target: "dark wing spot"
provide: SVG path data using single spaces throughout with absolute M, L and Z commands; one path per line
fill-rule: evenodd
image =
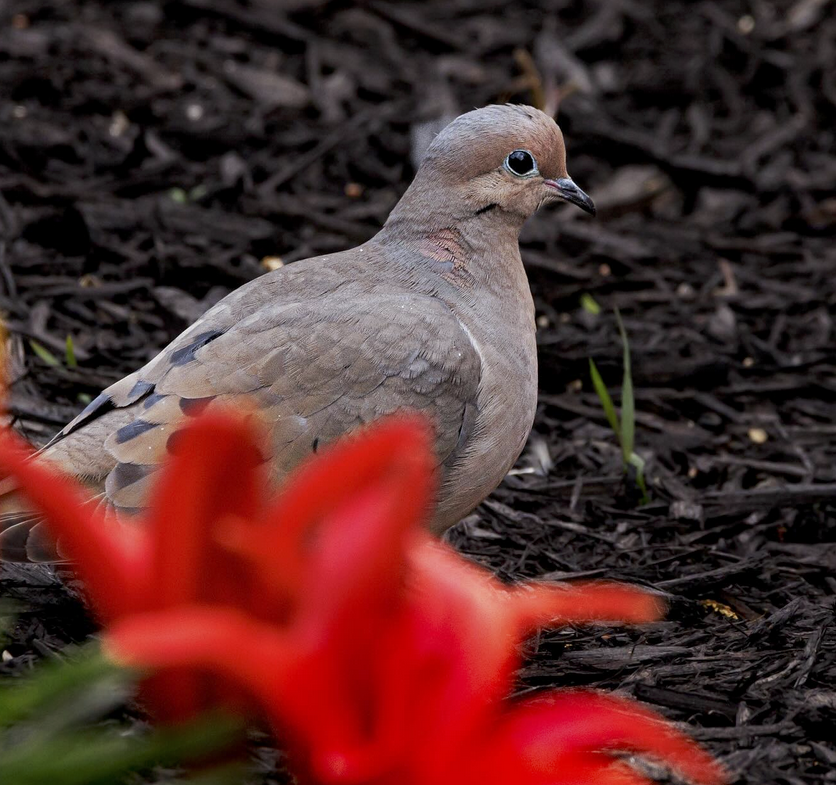
M 149 430 L 157 427 L 156 424 L 138 419 L 118 429 L 115 435 L 117 444 L 122 444 L 133 439 Z
M 154 467 L 150 466 L 128 463 L 118 463 L 111 473 L 109 480 L 119 489 L 124 488 L 146 477 Z
M 481 215 L 498 207 L 498 203 L 492 203 L 487 205 L 476 210 L 475 214 L 476 216 Z
M 200 334 L 189 344 L 173 352 L 170 356 L 170 361 L 172 366 L 182 366 L 194 360 L 195 355 L 198 350 L 223 334 L 223 331 L 217 330 L 211 330 Z
M 312 447 L 313 452 L 317 454 L 319 444 L 319 440 L 320 441 L 318 437 L 316 437 L 313 442 Z
M 182 398 L 179 403 L 179 407 L 183 413 L 188 416 L 197 416 L 202 413 L 215 397 L 213 396 L 192 399 L 188 398 Z
M 126 397 L 117 391 L 116 397 L 119 403 L 115 403 L 107 390 L 101 393 L 83 409 L 81 413 L 69 424 L 56 435 L 46 446 L 49 447 L 94 420 L 117 408 L 125 407 L 138 401 L 147 396 L 154 388 L 154 383 L 139 379 L 135 383 Z
M 110 397 L 106 392 L 102 392 L 85 407 L 78 417 L 83 420 L 89 420 L 94 414 L 99 417 L 115 408 L 113 402 Z
M 86 406 L 73 422 L 67 425 L 52 438 L 46 446 L 47 448 L 51 446 L 90 421 L 99 417 L 111 411 L 116 408 L 111 398 L 106 392 L 102 392 Z
M 136 401 L 154 389 L 154 384 L 140 379 L 135 384 L 131 390 L 128 397 L 130 401 Z
M 166 396 L 163 394 L 155 392 L 148 396 L 144 401 L 143 406 L 145 409 L 149 409 L 157 403 L 164 399 Z

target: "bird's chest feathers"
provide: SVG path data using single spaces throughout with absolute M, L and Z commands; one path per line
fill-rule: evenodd
M 534 417 L 537 392 L 537 364 L 533 300 L 516 243 L 486 243 L 486 238 L 466 238 L 455 228 L 437 230 L 423 239 L 421 254 L 439 268 L 434 271 L 446 282 L 437 293 L 457 316 L 473 347 L 479 355 L 481 370 L 477 407 L 479 413 L 475 436 L 467 450 L 486 457 L 503 456 L 503 462 L 513 462 L 522 448 Z
M 479 412 L 474 440 L 469 449 L 489 460 L 481 469 L 504 476 L 522 449 L 534 418 L 537 396 L 537 362 L 533 306 L 530 295 L 526 288 L 527 302 L 518 303 L 514 313 L 508 313 L 505 319 L 491 320 L 491 325 L 477 324 L 465 325 L 468 336 L 481 358 L 481 374 L 477 405 Z M 494 307 L 493 303 L 487 302 L 486 307 Z

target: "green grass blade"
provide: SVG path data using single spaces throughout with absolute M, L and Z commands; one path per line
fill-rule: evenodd
M 645 462 L 637 453 L 631 453 L 627 463 L 635 468 L 636 474 L 636 483 L 641 491 L 642 493 L 642 498 L 641 503 L 646 505 L 650 501 L 645 480 L 644 473 Z
M 25 606 L 17 601 L 3 598 L 5 599 L 0 599 L 0 647 L 1 649 L 6 635 L 12 627 L 16 616 Z
M 635 430 L 635 404 L 632 378 L 631 357 L 628 338 L 619 310 L 615 309 L 615 314 L 623 346 L 623 375 L 621 397 L 621 421 L 620 442 L 625 463 L 629 463 L 634 450 Z
M 51 782 L 66 785 L 109 785 L 120 782 L 128 772 L 150 768 L 158 764 L 167 765 L 212 755 L 230 747 L 241 738 L 243 727 L 239 719 L 218 715 L 200 718 L 186 725 L 163 728 L 142 737 L 91 729 L 68 733 L 45 742 L 39 736 L 24 740 L 5 751 L 0 763 L 0 782 L 18 785 L 46 785 Z
M 73 341 L 71 335 L 68 334 L 66 338 L 65 358 L 67 366 L 73 368 L 78 367 L 77 359 L 75 354 Z
M 602 309 L 595 299 L 588 293 L 583 293 L 580 298 L 580 305 L 584 310 L 592 315 L 596 316 L 600 315 Z
M 220 714 L 206 715 L 186 725 L 145 733 L 110 720 L 102 721 L 129 697 L 136 673 L 116 666 L 102 655 L 97 645 L 88 645 L 69 659 L 42 664 L 32 675 L 0 689 L 0 783 L 19 785 L 113 785 L 137 780 L 128 776 L 133 772 L 149 770 L 158 765 L 171 766 L 188 760 L 205 759 L 229 749 L 238 749 L 245 728 L 242 719 Z M 195 781 L 200 785 L 235 785 L 243 780 L 243 768 L 226 765 L 221 769 L 203 769 Z
M 29 343 L 31 348 L 38 357 L 50 366 L 59 366 L 60 362 L 48 349 L 38 342 L 34 340 L 30 340 Z
M 89 693 L 94 685 L 110 678 L 130 678 L 129 674 L 104 658 L 95 646 L 91 646 L 72 662 L 50 662 L 38 668 L 33 676 L 15 683 L 9 683 L 0 689 L 0 728 L 25 719 L 38 711 L 74 696 Z
M 607 419 L 610 425 L 620 442 L 621 438 L 621 430 L 619 424 L 619 420 L 611 397 L 606 387 L 594 361 L 590 357 L 589 361 L 590 375 L 595 390 L 600 400 Z

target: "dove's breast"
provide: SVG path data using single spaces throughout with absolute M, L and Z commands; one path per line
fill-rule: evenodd
M 527 286 L 507 319 L 476 320 L 460 314 L 461 323 L 481 359 L 481 375 L 475 410 L 469 413 L 470 420 L 462 426 L 470 431 L 466 442 L 453 465 L 449 466 L 443 484 L 433 528 L 439 532 L 454 524 L 481 502 L 503 479 L 523 450 L 535 416 L 537 401 L 537 360 L 533 301 Z M 495 305 L 487 301 L 484 306 L 489 308 Z

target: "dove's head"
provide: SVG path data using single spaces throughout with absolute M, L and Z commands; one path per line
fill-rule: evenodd
M 425 190 L 433 190 L 447 202 L 458 219 L 499 211 L 522 222 L 544 204 L 560 201 L 569 202 L 594 215 L 595 208 L 589 196 L 576 185 L 567 172 L 564 140 L 560 129 L 551 117 L 532 107 L 517 105 L 492 105 L 460 115 L 438 134 L 427 151 L 415 181 Z

